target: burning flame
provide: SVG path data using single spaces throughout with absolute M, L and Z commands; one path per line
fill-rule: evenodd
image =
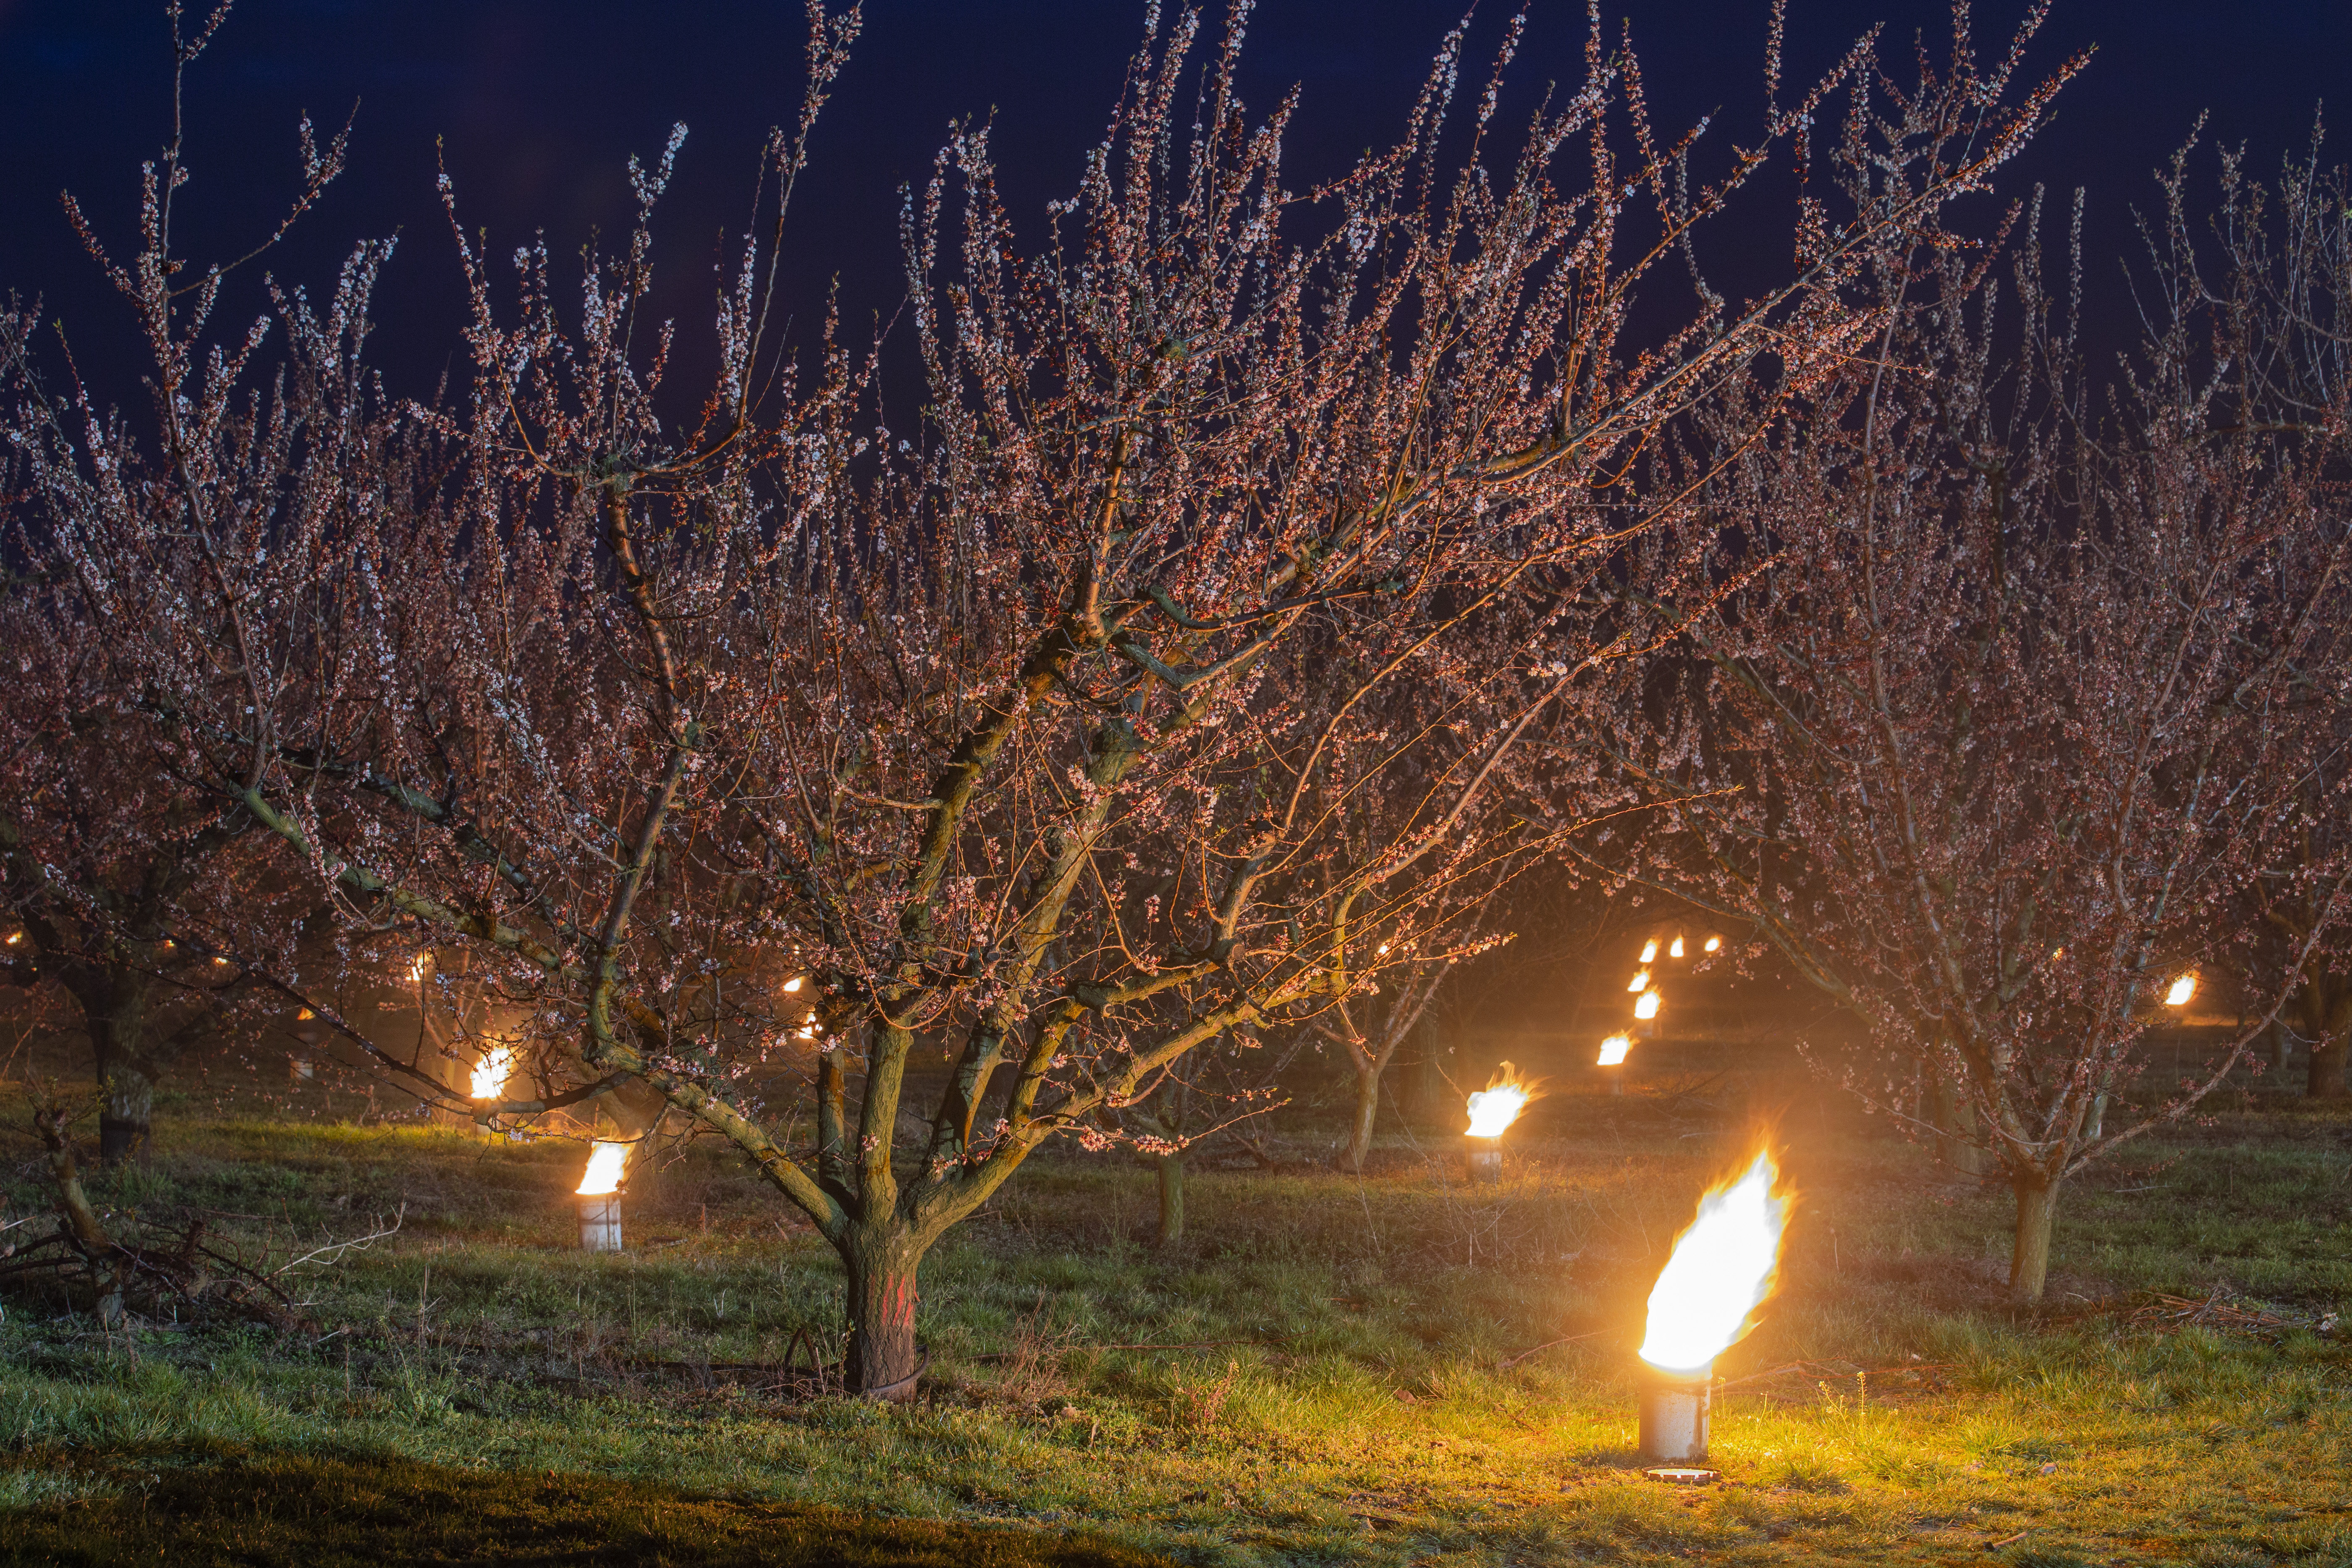
M 594 1145 L 582 1183 L 575 1191 L 578 1195 L 604 1195 L 618 1191 L 631 1146 L 625 1142 L 599 1142 Z
M 1759 1150 L 1743 1174 L 1718 1184 L 1702 1196 L 1694 1223 L 1679 1237 L 1650 1297 L 1645 1338 L 1638 1353 L 1644 1362 L 1666 1371 L 1693 1372 L 1705 1367 L 1754 1326 L 1754 1312 L 1773 1289 L 1791 1197 L 1778 1185 L 1780 1173 L 1768 1146 Z
M 1711 953 L 1718 951 L 1723 943 L 1720 935 L 1710 935 L 1704 944 L 1704 951 Z
M 1654 938 L 1646 942 L 1642 952 L 1640 961 L 1644 965 L 1655 960 L 1659 944 Z
M 1483 1138 L 1498 1138 L 1537 1094 L 1537 1080 L 1523 1079 L 1508 1061 L 1501 1063 L 1486 1089 L 1472 1092 L 1467 1098 L 1468 1136 Z
M 471 1071 L 471 1098 L 478 1100 L 496 1100 L 499 1097 L 512 1067 L 512 1050 L 507 1046 L 498 1046 L 491 1048 Z
M 1653 989 L 1644 992 L 1636 1001 L 1634 1012 L 1637 1019 L 1647 1020 L 1656 1017 L 1661 1003 L 1661 995 L 1656 990 Z
M 1679 933 L 1672 942 L 1668 950 L 1669 956 L 1679 959 L 1685 955 L 1685 939 Z
M 796 993 L 801 989 L 803 984 L 804 977 L 796 975 L 785 982 L 782 988 L 786 993 Z
M 1637 993 L 1644 991 L 1650 984 L 1652 978 L 1651 972 L 1646 968 L 1638 972 L 1626 987 L 1629 992 Z
M 1605 1067 L 1620 1065 L 1625 1060 L 1633 1044 L 1630 1036 L 1620 1034 L 1606 1037 L 1601 1043 L 1596 1065 Z
M 413 982 L 420 983 L 424 980 L 427 968 L 427 956 L 419 953 L 415 959 L 410 968 L 410 977 Z
M 2198 979 L 2194 972 L 2181 974 L 2174 980 L 2165 999 L 2165 1004 L 2169 1006 L 2178 1007 L 2185 1005 L 2193 996 L 2197 988 Z

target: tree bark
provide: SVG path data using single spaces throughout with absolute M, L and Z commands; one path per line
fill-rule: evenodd
M 2352 1096 L 2352 1085 L 2347 1085 L 2347 1050 L 2352 1048 L 2352 1030 L 2336 1030 L 2320 1034 L 2313 1042 L 2307 1060 L 2305 1097 L 2316 1100 L 2338 1100 Z
M 2017 1173 L 2011 1179 L 2016 1198 L 2016 1215 L 2009 1286 L 2012 1300 L 2020 1304 L 2034 1304 L 2042 1300 L 2046 1284 L 2050 1248 L 2058 1187 L 2040 1172 Z
M 1370 1152 L 1376 1122 L 1382 1063 L 1376 1061 L 1369 1067 L 1358 1067 L 1356 1070 L 1356 1098 L 1349 1138 L 1341 1153 L 1339 1164 L 1351 1173 L 1360 1173 Z
M 848 1392 L 872 1398 L 903 1401 L 914 1398 L 922 1361 L 916 1336 L 917 1277 L 922 1248 L 903 1233 L 873 1235 L 862 1229 L 854 1233 L 839 1247 L 846 1277 L 849 1339 L 845 1376 Z
M 1935 1143 L 1937 1157 L 1957 1173 L 1973 1178 L 1985 1174 L 1985 1152 L 1975 1141 L 1976 1116 L 1973 1105 L 1949 1079 L 1935 1070 L 1930 1065 L 1927 1095 L 1927 1119 L 1938 1130 Z
M 1184 1165 L 1181 1152 L 1160 1156 L 1158 1160 L 1159 1215 L 1156 1243 L 1161 1248 L 1172 1247 L 1181 1241 L 1184 1226 Z
M 153 1075 L 147 1063 L 130 1052 L 100 1052 L 99 1068 L 102 1088 L 99 1152 L 101 1163 L 115 1164 L 132 1158 L 147 1146 L 151 1134 L 155 1084 Z

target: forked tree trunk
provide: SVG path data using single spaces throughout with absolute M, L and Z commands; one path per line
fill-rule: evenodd
M 1178 1152 L 1160 1156 L 1157 1159 L 1159 1199 L 1159 1215 L 1156 1242 L 1160 1248 L 1171 1247 L 1181 1241 L 1184 1226 L 1184 1174 L 1183 1154 Z
M 839 1245 L 847 1281 L 848 1348 L 845 1377 L 848 1392 L 872 1398 L 898 1401 L 914 1398 L 922 1361 L 916 1336 L 917 1273 L 923 1248 L 906 1235 L 859 1229 Z
M 2021 1304 L 2037 1304 L 2043 1296 L 2047 1277 L 2052 1234 L 2058 1190 L 2041 1172 L 2025 1172 L 2013 1174 L 2012 1183 L 2016 1199 L 2016 1215 L 2009 1286 L 2011 1300 Z

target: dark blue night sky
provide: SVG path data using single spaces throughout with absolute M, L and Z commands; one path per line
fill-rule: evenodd
M 456 263 L 431 189 L 440 137 L 469 223 L 488 226 L 500 251 L 540 228 L 563 251 L 625 222 L 625 157 L 656 152 L 674 120 L 692 132 L 660 233 L 681 315 L 689 314 L 725 232 L 740 228 L 764 129 L 793 115 L 801 82 L 803 21 L 797 5 L 601 0 L 246 0 L 192 79 L 188 251 L 205 258 L 264 229 L 294 179 L 293 121 L 299 111 L 338 124 L 358 100 L 352 170 L 270 266 L 280 277 L 322 283 L 352 239 L 398 231 L 404 239 L 380 302 L 380 357 L 415 391 L 453 360 L 458 320 Z M 872 1 L 856 53 L 821 128 L 794 228 L 792 304 L 813 314 L 836 276 L 854 321 L 895 300 L 897 185 L 922 178 L 951 118 L 992 116 L 1016 217 L 1068 188 L 1118 89 L 1124 59 L 1140 37 L 1141 4 Z M 2129 243 L 2129 209 L 2154 197 L 2150 172 L 2209 110 L 2208 139 L 2247 143 L 2258 169 L 2306 143 L 2315 109 L 2352 96 L 2352 4 L 2345 0 L 2061 0 L 2034 52 L 2042 68 L 2094 42 L 2100 52 L 2009 188 L 2090 186 L 2095 258 L 2111 258 Z M 93 365 L 121 353 L 126 321 L 68 234 L 55 198 L 70 186 L 116 239 L 128 240 L 138 163 L 161 143 L 168 122 L 166 37 L 157 0 L 0 1 L 0 288 L 41 296 Z M 1248 57 L 1254 102 L 1266 106 L 1294 81 L 1305 87 L 1303 120 L 1288 144 L 1295 185 L 1392 134 L 1459 0 L 1266 0 L 1254 18 Z M 1672 124 L 1714 110 L 1735 140 L 1757 124 L 1766 8 L 1760 0 L 1608 0 L 1611 21 L 1629 16 L 1660 118 Z M 1790 74 L 1823 68 L 1871 21 L 1885 22 L 1896 58 L 1916 31 L 1939 49 L 1949 13 L 1920 0 L 1794 0 Z M 1581 8 L 1542 4 L 1513 79 L 1523 101 L 1581 72 Z M 1718 235 L 1717 245 L 1781 247 L 1786 208 L 1768 194 L 1750 205 L 1759 226 Z M 1979 8 L 1980 47 L 2000 47 L 2017 8 Z M 1490 41 L 1510 12 L 1489 4 L 1474 25 Z M 2352 156 L 2352 132 L 2328 151 Z

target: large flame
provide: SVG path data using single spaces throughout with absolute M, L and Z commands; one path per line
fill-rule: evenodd
M 1605 1067 L 1620 1065 L 1625 1060 L 1633 1044 L 1631 1037 L 1619 1033 L 1605 1038 L 1601 1043 L 1596 1065 Z
M 2178 1007 L 2186 1005 L 2194 996 L 2198 982 L 2196 974 L 2192 972 L 2179 975 L 2174 980 L 2165 999 L 2166 1005 Z
M 1644 1021 L 1657 1016 L 1661 1002 L 1661 994 L 1654 989 L 1649 989 L 1637 998 L 1635 1005 L 1635 1017 Z
M 583 1179 L 575 1193 L 579 1195 L 604 1195 L 618 1191 L 631 1146 L 625 1142 L 599 1142 L 594 1145 Z
M 1710 935 L 1704 943 L 1704 951 L 1710 953 L 1714 952 L 1719 950 L 1722 944 L 1722 938 L 1718 935 Z
M 1652 981 L 1651 972 L 1647 968 L 1638 971 L 1629 983 L 1627 988 L 1628 992 L 1640 993 L 1649 988 Z
M 1472 1137 L 1498 1138 L 1538 1092 L 1538 1081 L 1522 1077 L 1508 1060 L 1499 1064 L 1496 1075 L 1485 1090 L 1472 1092 L 1467 1098 L 1467 1110 L 1470 1120 L 1467 1134 Z
M 1678 934 L 1673 939 L 1668 951 L 1670 956 L 1677 960 L 1685 956 L 1685 945 L 1684 937 Z
M 470 1097 L 480 1101 L 499 1099 L 512 1067 L 512 1049 L 503 1045 L 491 1047 L 471 1071 Z
M 1640 962 L 1644 964 L 1652 963 L 1656 957 L 1659 944 L 1654 938 L 1647 942 L 1642 951 Z
M 1680 1237 L 1649 1298 L 1647 1327 L 1640 1358 L 1663 1370 L 1691 1373 L 1705 1367 L 1753 1327 L 1755 1310 L 1773 1289 L 1791 1198 L 1778 1187 L 1780 1174 L 1768 1146 L 1760 1150 L 1743 1173 L 1711 1189 L 1700 1200 L 1696 1219 Z

